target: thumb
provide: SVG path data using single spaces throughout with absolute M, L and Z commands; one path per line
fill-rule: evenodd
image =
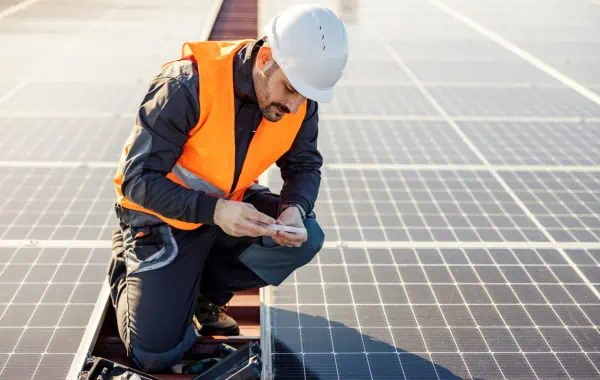
M 287 210 L 280 214 L 277 220 L 278 223 L 281 224 L 287 225 L 287 224 L 291 223 L 291 219 L 290 215 L 292 215 L 288 212 L 286 212 Z

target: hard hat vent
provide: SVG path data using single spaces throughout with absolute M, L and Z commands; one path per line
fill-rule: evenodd
M 324 51 L 326 47 L 324 39 L 325 38 L 322 30 L 322 25 L 318 26 L 320 27 L 321 34 L 322 46 L 322 50 Z

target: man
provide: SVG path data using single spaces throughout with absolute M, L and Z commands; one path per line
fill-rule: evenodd
M 347 61 L 347 35 L 343 23 L 329 9 L 315 6 L 297 6 L 280 13 L 267 25 L 263 39 L 226 42 L 190 42 L 183 45 L 181 59 L 167 63 L 153 81 L 140 107 L 135 127 L 125 146 L 114 181 L 118 201 L 115 206 L 120 226 L 113 236 L 113 252 L 109 273 L 112 301 L 116 311 L 120 335 L 132 360 L 144 371 L 164 370 L 178 362 L 183 354 L 195 343 L 198 334 L 238 335 L 237 322 L 225 313 L 225 306 L 235 291 L 279 284 L 295 270 L 309 262 L 323 246 L 324 235 L 316 220 L 313 210 L 319 189 L 322 158 L 317 148 L 318 122 L 318 102 L 329 102 Z M 258 176 L 275 163 L 279 166 L 284 183 L 280 196 L 257 184 Z M 306 233 L 290 233 L 270 228 L 271 223 L 304 228 Z

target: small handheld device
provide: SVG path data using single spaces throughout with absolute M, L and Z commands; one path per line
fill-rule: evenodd
M 273 230 L 282 231 L 295 234 L 304 235 L 308 232 L 306 230 L 305 228 L 301 228 L 290 226 L 275 224 L 270 224 L 265 226 L 265 227 Z

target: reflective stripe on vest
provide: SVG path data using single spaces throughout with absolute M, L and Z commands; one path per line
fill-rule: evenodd
M 224 197 L 226 193 L 224 191 L 213 185 L 209 182 L 200 178 L 179 164 L 175 164 L 171 172 L 189 188 L 197 191 L 201 191 L 209 195 L 217 197 Z
M 286 114 L 280 121 L 273 123 L 263 118 L 252 139 L 235 189 L 230 193 L 234 178 L 235 166 L 235 115 L 233 73 L 234 54 L 252 40 L 240 41 L 210 41 L 188 42 L 183 44 L 181 59 L 193 56 L 198 65 L 199 85 L 200 116 L 197 124 L 190 132 L 180 157 L 167 178 L 187 188 L 204 192 L 212 196 L 241 201 L 246 190 L 255 183 L 259 176 L 289 150 L 303 122 L 306 112 L 306 101 L 295 114 Z M 126 143 L 114 181 L 118 201 L 123 207 L 148 213 L 158 217 L 176 228 L 190 230 L 198 227 L 202 224 L 186 222 L 168 218 L 134 203 L 123 196 L 121 189 L 123 178 L 122 166 L 133 139 Z

